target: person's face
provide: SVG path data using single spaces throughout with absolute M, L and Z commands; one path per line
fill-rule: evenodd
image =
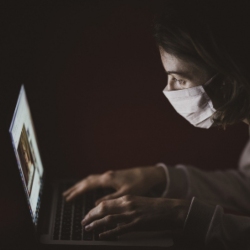
M 168 53 L 161 49 L 160 48 L 161 61 L 162 59 L 163 66 L 166 72 L 168 77 L 167 84 L 167 90 L 170 91 L 178 90 L 188 88 L 194 87 L 205 83 L 212 77 L 210 72 L 207 70 L 198 66 L 193 63 L 182 60 Z
M 24 159 L 27 166 L 29 165 L 29 159 L 27 151 L 24 145 L 22 145 L 22 150 Z

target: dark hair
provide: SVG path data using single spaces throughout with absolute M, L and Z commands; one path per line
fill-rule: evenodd
M 168 53 L 182 59 L 191 61 L 199 65 L 215 72 L 219 73 L 222 79 L 221 84 L 217 84 L 216 88 L 222 91 L 221 100 L 222 105 L 218 107 L 213 117 L 215 124 L 225 126 L 231 124 L 250 118 L 250 63 L 248 59 L 250 58 L 250 33 L 248 24 L 250 5 L 249 1 L 201 0 L 166 0 L 161 8 L 161 12 L 157 15 L 154 25 L 154 36 L 159 47 Z

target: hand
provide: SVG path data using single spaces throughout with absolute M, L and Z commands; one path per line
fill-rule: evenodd
M 91 230 L 110 226 L 115 224 L 117 227 L 102 233 L 98 236 L 102 239 L 111 238 L 130 232 L 139 231 L 156 231 L 175 230 L 182 229 L 187 213 L 190 202 L 185 200 L 178 200 L 162 198 L 154 198 L 142 197 L 126 195 L 126 196 L 111 200 L 103 201 L 86 215 L 82 223 L 86 231 L 91 231 Z
M 96 205 L 105 200 L 117 198 L 127 194 L 138 195 L 144 195 L 146 194 L 155 187 L 157 187 L 162 191 L 164 190 L 166 183 L 166 179 L 164 170 L 162 168 L 153 166 L 147 167 L 139 167 L 130 169 L 114 171 L 108 171 L 103 174 L 99 175 L 91 175 L 79 182 L 69 189 L 63 193 L 63 195 L 67 202 L 86 192 L 98 188 L 106 188 L 111 187 L 117 191 L 100 199 L 96 201 Z

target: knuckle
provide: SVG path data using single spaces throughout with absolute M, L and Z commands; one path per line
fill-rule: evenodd
M 100 211 L 103 212 L 106 210 L 107 202 L 105 201 L 101 201 L 99 205 Z
M 92 180 L 94 176 L 92 175 L 87 176 L 84 180 L 83 180 L 81 184 L 87 183 Z
M 128 201 L 127 204 L 127 208 L 130 210 L 134 210 L 135 208 L 135 202 L 133 201 Z
M 87 219 L 87 220 L 91 218 L 92 214 L 91 210 L 86 216 L 85 219 Z
M 121 226 L 117 226 L 115 230 L 114 229 L 115 233 L 119 233 L 118 234 L 122 231 L 122 227 Z
M 111 170 L 110 170 L 105 173 L 108 174 L 106 175 L 113 176 L 115 171 Z
M 86 219 L 88 219 L 92 218 L 95 214 L 95 209 L 91 209 L 93 210 L 90 210 L 86 216 Z
M 132 197 L 131 195 L 126 195 L 122 197 L 124 201 L 130 201 Z
M 112 179 L 112 178 L 114 175 L 114 171 L 110 171 L 112 170 L 108 171 L 103 174 L 104 178 L 108 180 Z
M 112 215 L 108 215 L 106 218 L 106 222 L 109 223 L 111 223 L 113 221 L 114 217 Z
M 85 223 L 89 223 L 90 219 L 90 216 L 88 215 L 86 215 L 83 219 Z
M 95 221 L 91 223 L 90 226 L 94 227 L 98 226 L 98 222 L 96 221 Z

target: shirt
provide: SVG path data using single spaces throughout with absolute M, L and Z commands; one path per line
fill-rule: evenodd
M 161 163 L 157 165 L 165 168 L 168 181 L 164 196 L 168 198 L 190 199 L 191 203 L 181 236 L 174 240 L 177 245 L 182 249 L 235 249 L 239 250 L 250 249 L 250 141 L 249 139 L 240 158 L 238 169 L 234 170 L 205 172 L 191 166 L 179 165 L 172 167 L 166 167 Z M 248 214 L 249 216 L 235 215 L 237 214 Z M 224 211 L 231 211 L 229 214 Z M 232 214 L 233 210 L 237 213 Z

